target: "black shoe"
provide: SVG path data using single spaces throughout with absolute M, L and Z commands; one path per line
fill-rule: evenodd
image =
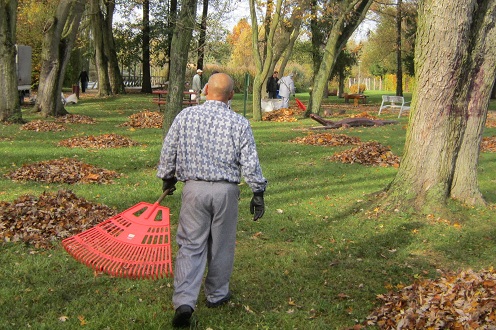
M 193 308 L 188 305 L 181 305 L 176 309 L 174 317 L 172 321 L 173 328 L 174 327 L 189 327 L 190 323 L 190 319 L 194 310 L 193 309 Z
M 231 300 L 232 296 L 231 292 L 228 292 L 228 293 L 225 297 L 214 303 L 207 300 L 206 302 L 206 306 L 209 308 L 213 308 L 218 307 L 227 303 Z

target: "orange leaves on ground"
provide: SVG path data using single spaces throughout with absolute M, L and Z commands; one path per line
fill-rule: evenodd
M 126 137 L 120 135 L 114 134 L 105 134 L 98 136 L 91 136 L 70 138 L 59 142 L 57 146 L 62 146 L 72 148 L 78 147 L 85 148 L 94 148 L 98 149 L 107 148 L 114 148 L 135 146 L 139 144 Z
M 162 128 L 164 118 L 162 113 L 157 112 L 147 111 L 143 111 L 132 115 L 128 117 L 129 120 L 119 126 L 125 126 L 137 128 Z
M 94 119 L 88 116 L 75 114 L 68 114 L 61 117 L 56 118 L 55 121 L 57 123 L 69 123 L 88 124 L 95 124 L 96 122 Z
M 303 111 L 301 109 L 285 108 L 281 108 L 281 109 L 270 112 L 265 112 L 262 118 L 263 121 L 286 122 L 296 122 L 297 120 L 298 119 L 294 116 L 300 115 Z
M 489 128 L 495 128 L 496 126 L 496 112 L 493 112 L 489 111 L 487 115 L 487 119 L 486 120 L 485 126 Z
M 87 164 L 75 159 L 67 158 L 45 161 L 24 165 L 20 168 L 12 172 L 5 174 L 5 176 L 15 181 L 34 181 L 50 183 L 65 183 L 69 184 L 82 183 L 96 183 L 103 184 L 112 183 L 112 179 L 120 177 L 120 175 L 113 171 L 103 169 Z
M 355 144 L 360 144 L 360 138 L 356 137 L 352 137 L 342 134 L 323 133 L 319 134 L 310 134 L 305 137 L 298 137 L 288 142 L 290 142 L 299 144 L 312 145 L 338 146 L 342 145 Z
M 476 272 L 471 270 L 463 271 L 458 274 L 442 274 L 441 278 L 436 280 L 420 280 L 396 292 L 390 292 L 384 295 L 378 295 L 377 297 L 383 304 L 367 317 L 366 326 L 377 326 L 382 329 L 492 329 L 486 325 L 494 325 L 496 320 L 496 274 L 493 269 Z
M 494 136 L 490 137 L 485 137 L 482 139 L 481 146 L 481 151 L 484 152 L 496 152 L 496 137 Z
M 55 193 L 51 192 L 45 192 L 38 197 L 27 195 L 22 196 L 10 203 L 4 201 L 0 202 L 0 240 L 13 242 L 22 241 L 33 245 L 38 248 L 51 248 L 51 241 L 67 238 L 86 230 L 115 215 L 116 211 L 107 206 L 90 202 L 82 198 L 78 198 L 72 191 L 61 190 Z
M 20 127 L 21 130 L 28 130 L 38 132 L 59 131 L 65 131 L 66 129 L 63 125 L 52 122 L 40 120 L 36 120 L 25 124 Z
M 377 142 L 367 142 L 365 143 L 361 143 L 358 147 L 334 154 L 334 155 L 328 158 L 328 160 L 345 163 L 358 163 L 363 165 L 380 166 L 385 167 L 389 166 L 398 167 L 400 162 L 399 157 L 394 155 L 391 151 L 389 147 L 384 146 Z

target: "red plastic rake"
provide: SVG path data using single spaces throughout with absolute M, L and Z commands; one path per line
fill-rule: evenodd
M 307 109 L 305 105 L 297 98 L 295 98 L 295 100 L 297 104 L 297 105 L 301 110 L 305 110 Z
M 173 275 L 171 259 L 169 208 L 158 205 L 170 191 L 166 190 L 154 204 L 141 202 L 124 211 L 81 233 L 63 240 L 62 244 L 66 251 L 79 261 L 97 271 L 101 271 L 116 277 L 123 277 L 135 279 L 157 279 Z

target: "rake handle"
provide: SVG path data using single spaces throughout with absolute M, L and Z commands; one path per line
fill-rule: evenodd
M 160 204 L 163 200 L 169 193 L 171 189 L 169 188 L 170 189 L 166 189 L 155 203 L 156 204 Z
M 171 189 L 166 189 L 155 203 L 143 213 L 143 217 L 146 219 L 148 219 L 153 213 L 157 208 L 162 201 L 169 193 Z

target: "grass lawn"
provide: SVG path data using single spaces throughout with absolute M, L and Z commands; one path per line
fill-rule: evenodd
M 298 118 L 296 122 L 252 122 L 263 171 L 269 182 L 266 194 L 266 214 L 259 222 L 253 222 L 249 211 L 250 191 L 246 184 L 242 184 L 235 265 L 231 286 L 234 296 L 231 303 L 218 309 L 207 309 L 202 292 L 194 315 L 195 329 L 345 329 L 363 321 L 380 303 L 376 296 L 423 278 L 438 278 L 439 271 L 481 270 L 495 266 L 496 246 L 495 186 L 496 153 L 481 153 L 479 164 L 480 189 L 490 206 L 484 209 L 466 208 L 454 203 L 448 206 L 458 215 L 452 219 L 443 219 L 435 215 L 407 214 L 401 210 L 385 216 L 372 195 L 385 187 L 395 176 L 397 169 L 392 167 L 375 167 L 331 162 L 327 158 L 336 152 L 351 148 L 347 146 L 332 147 L 295 144 L 288 141 L 308 134 L 308 128 L 320 125 L 311 119 Z M 0 125 L 0 200 L 10 202 L 24 195 L 67 189 L 92 202 L 105 204 L 120 212 L 141 201 L 154 202 L 161 193 L 161 181 L 154 176 L 163 138 L 161 129 L 144 129 L 121 126 L 133 114 L 146 110 L 156 111 L 151 95 L 132 94 L 102 99 L 83 94 L 79 103 L 67 107 L 70 113 L 91 116 L 97 124 L 66 124 L 67 130 L 58 132 L 39 132 L 20 130 L 20 125 Z M 173 279 L 169 278 L 158 280 L 129 280 L 97 274 L 68 255 L 57 241 L 51 249 L 39 249 L 20 243 L 0 243 L 0 329 L 169 329 L 174 310 L 171 303 Z M 25 164 L 62 158 L 76 158 L 84 162 L 123 174 L 111 184 L 66 184 L 12 181 L 3 175 Z M 408 118 L 407 114 L 395 125 L 341 129 L 329 132 L 359 137 L 362 142 L 375 141 L 390 147 L 395 155 L 401 156 Z M 117 133 L 138 142 L 140 146 L 99 150 L 59 147 L 58 142 L 70 137 Z M 172 237 L 176 230 L 182 184 L 178 184 L 178 191 L 161 203 L 171 209 Z M 370 115 L 376 115 L 381 101 L 381 93 L 367 92 Z M 243 96 L 237 94 L 232 107 L 243 114 Z M 22 116 L 29 121 L 41 119 L 26 108 Z M 496 136 L 496 128 L 486 128 L 484 136 Z M 325 103 L 345 104 L 342 99 L 331 97 Z M 396 119 L 397 113 L 389 113 L 380 118 Z M 309 95 L 299 94 L 298 98 L 306 104 Z M 251 118 L 251 103 L 247 103 L 247 116 Z M 496 101 L 491 101 L 490 110 L 496 110 Z M 346 116 L 355 111 L 347 109 Z

